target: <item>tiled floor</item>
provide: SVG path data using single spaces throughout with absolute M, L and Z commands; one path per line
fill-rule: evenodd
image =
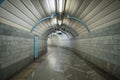
M 9 80 L 105 80 L 105 79 L 89 66 L 81 59 L 72 52 L 68 50 L 62 48 L 56 47 L 50 47 L 47 54 L 41 58 L 40 58 L 24 69 L 18 74 Z
M 82 60 L 72 52 L 68 50 L 62 48 L 56 47 L 51 47 L 50 49 L 49 47 L 48 54 L 47 58 L 37 67 L 39 68 L 36 68 L 34 72 L 33 71 L 27 79 L 28 80 L 106 80 L 103 77 L 96 72 L 90 67 Z

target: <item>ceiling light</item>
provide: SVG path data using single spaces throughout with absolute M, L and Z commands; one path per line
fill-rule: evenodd
M 64 8 L 65 0 L 57 0 L 57 4 L 58 12 L 62 13 L 64 10 Z
M 59 0 L 59 12 L 62 12 L 62 8 L 63 0 Z
M 52 25 L 58 24 L 57 23 L 57 21 L 56 17 L 52 19 Z
M 58 20 L 58 25 L 61 25 L 62 23 L 62 21 L 60 20 Z
M 62 33 L 62 31 L 58 30 L 57 29 L 56 34 L 57 34 L 61 35 Z

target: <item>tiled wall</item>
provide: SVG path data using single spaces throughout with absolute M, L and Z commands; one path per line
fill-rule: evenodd
M 118 24 L 112 24 L 114 25 L 104 27 L 97 30 L 93 31 L 89 33 L 84 34 L 80 34 L 80 36 L 76 37 L 77 38 L 70 40 L 72 41 L 66 41 L 68 40 L 61 41 L 61 43 L 62 44 L 58 45 L 63 47 L 69 48 L 75 51 L 81 55 L 86 59 L 90 61 L 105 71 L 115 76 L 120 79 L 120 23 L 116 23 Z M 68 46 L 67 44 L 63 45 L 65 44 L 63 43 L 68 43 Z M 57 45 L 59 44 L 55 44 Z
M 38 42 L 38 51 L 39 49 L 38 53 L 40 53 L 38 55 L 40 56 L 47 52 L 47 40 L 43 39 L 42 40 L 40 36 Z
M 117 24 L 114 24 L 110 26 L 105 27 L 97 30 L 90 33 L 87 33 L 78 37 L 74 42 L 75 42 L 75 49 L 81 52 L 82 52 L 84 53 L 79 53 L 87 59 L 95 64 L 104 70 L 114 75 L 120 79 L 120 73 L 119 75 L 120 71 L 120 23 Z
M 0 23 L 0 80 L 5 80 L 16 72 L 18 71 L 27 65 L 32 61 L 34 60 L 33 49 L 34 51 L 34 35 L 32 33 L 20 30 L 16 28 L 12 27 L 11 26 Z M 39 38 L 38 42 L 39 40 L 39 46 L 38 44 L 39 50 L 39 55 L 45 53 L 47 48 L 46 49 L 45 40 L 40 40 Z

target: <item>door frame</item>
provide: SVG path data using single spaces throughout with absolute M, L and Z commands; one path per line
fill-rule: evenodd
M 38 36 L 36 35 L 34 35 L 34 59 L 38 58 Z

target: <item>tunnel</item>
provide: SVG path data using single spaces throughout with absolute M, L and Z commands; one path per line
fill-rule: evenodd
M 0 80 L 120 80 L 120 0 L 0 0 Z

